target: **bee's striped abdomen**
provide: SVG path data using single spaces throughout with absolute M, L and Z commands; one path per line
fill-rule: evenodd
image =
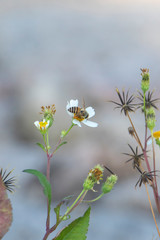
M 78 113 L 80 108 L 78 107 L 72 107 L 67 110 L 70 112 L 76 114 Z

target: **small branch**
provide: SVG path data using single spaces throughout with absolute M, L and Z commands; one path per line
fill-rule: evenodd
M 136 138 L 138 142 L 138 143 L 140 146 L 143 152 L 143 147 L 140 140 L 135 128 L 133 123 L 128 112 L 127 111 L 127 115 L 131 124 L 133 129 L 136 136 Z

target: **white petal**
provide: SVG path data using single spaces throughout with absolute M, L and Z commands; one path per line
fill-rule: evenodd
M 86 119 L 82 121 L 84 124 L 90 127 L 97 127 L 99 125 L 95 122 L 89 121 Z
M 45 128 L 47 129 L 50 123 L 50 121 L 48 120 L 46 125 Z
M 76 119 L 75 120 L 74 118 L 72 122 L 80 127 L 81 127 L 81 123 Z
M 89 118 L 90 118 L 94 116 L 95 115 L 95 111 L 92 107 L 88 107 L 85 109 L 89 115 L 88 119 Z
M 66 109 L 67 111 L 70 107 L 70 103 L 68 101 L 67 103 Z
M 75 100 L 71 99 L 73 100 L 70 100 L 70 107 L 78 107 L 78 100 L 77 99 Z
M 38 129 L 40 128 L 39 121 L 35 121 L 34 124 Z
M 67 110 L 67 113 L 72 117 L 75 115 Z

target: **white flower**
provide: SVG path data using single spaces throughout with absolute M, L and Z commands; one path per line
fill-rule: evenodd
M 74 123 L 72 124 L 79 125 L 77 126 L 81 127 L 81 122 L 82 122 L 86 125 L 90 127 L 96 127 L 99 125 L 95 122 L 90 121 L 87 119 L 89 119 L 95 115 L 95 112 L 93 108 L 92 107 L 82 108 L 78 107 L 78 101 L 77 99 L 75 100 L 70 100 L 70 102 L 67 102 L 67 104 L 66 109 L 68 114 L 73 118 L 72 122 Z
M 40 131 L 46 131 L 48 129 L 49 125 L 49 119 L 47 122 L 44 118 L 43 121 L 39 122 L 40 121 L 35 121 L 34 124 Z

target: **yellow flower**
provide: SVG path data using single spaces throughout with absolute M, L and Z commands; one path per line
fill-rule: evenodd
M 34 124 L 40 131 L 42 134 L 45 134 L 49 126 L 50 121 L 48 120 L 47 122 L 44 118 L 43 121 L 39 122 L 40 121 L 35 121 Z
M 154 131 L 153 136 L 155 139 L 160 138 L 160 130 L 155 132 Z

